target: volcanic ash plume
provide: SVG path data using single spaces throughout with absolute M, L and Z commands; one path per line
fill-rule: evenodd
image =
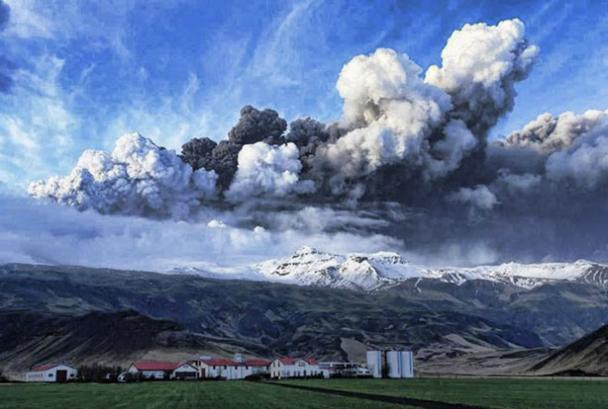
M 336 87 L 344 102 L 340 119 L 328 125 L 309 117 L 296 119 L 289 125 L 276 111 L 245 106 L 237 123 L 219 143 L 206 138 L 195 138 L 185 143 L 179 156 L 136 134 L 121 137 L 112 155 L 96 151 L 85 152 L 69 176 L 31 184 L 29 193 L 38 198 L 48 198 L 81 209 L 94 209 L 102 213 L 136 214 L 154 217 L 191 218 L 195 212 L 213 207 L 222 210 L 227 223 L 245 220 L 248 226 L 263 226 L 266 230 L 345 231 L 366 235 L 379 233 L 399 239 L 410 249 L 437 247 L 438 252 L 457 247 L 460 254 L 481 244 L 493 254 L 496 247 L 509 254 L 537 257 L 608 253 L 608 249 L 596 247 L 608 241 L 602 222 L 608 218 L 608 111 L 588 111 L 579 115 L 567 112 L 560 115 L 543 114 L 522 129 L 492 142 L 487 139 L 490 129 L 513 108 L 517 84 L 529 75 L 539 50 L 527 41 L 523 23 L 515 18 L 494 25 L 468 24 L 451 34 L 441 54 L 441 63 L 425 71 L 406 55 L 384 48 L 354 58 L 341 69 Z
M 82 210 L 93 209 L 101 213 L 115 213 L 145 215 L 160 217 L 186 217 L 192 209 L 200 205 L 200 200 L 212 198 L 215 193 L 216 173 L 202 169 L 195 171 L 181 160 L 174 152 L 157 146 L 150 140 L 138 134 L 125 134 L 119 138 L 111 155 L 101 151 L 90 150 L 84 151 L 75 167 L 67 177 L 53 177 L 45 181 L 32 183 L 29 188 L 29 193 L 36 198 L 47 198 Z
M 283 197 L 293 193 L 305 193 L 314 190 L 314 184 L 310 181 L 299 181 L 299 175 L 302 165 L 298 158 L 298 150 L 295 144 L 291 143 L 274 147 L 264 142 L 258 142 L 243 146 L 238 156 L 238 168 L 234 180 L 226 194 L 227 199 L 233 202 L 241 202 L 256 196 L 277 197 Z
M 538 50 L 525 40 L 523 24 L 518 20 L 508 20 L 491 27 L 485 24 L 466 25 L 451 35 L 443 51 L 441 66 L 432 66 L 426 73 L 406 55 L 383 47 L 370 54 L 356 56 L 342 68 L 337 83 L 337 89 L 344 102 L 342 116 L 339 122 L 327 125 L 310 118 L 295 119 L 287 131 L 287 123 L 276 111 L 245 106 L 241 111 L 239 122 L 227 133 L 227 139 L 217 143 L 207 138 L 195 138 L 184 144 L 179 158 L 192 167 L 194 179 L 213 171 L 217 178 L 218 199 L 240 204 L 250 198 L 283 198 L 287 201 L 296 195 L 309 202 L 351 203 L 355 200 L 396 200 L 407 204 L 425 199 L 411 197 L 414 191 L 431 193 L 439 188 L 438 196 L 451 195 L 463 188 L 471 190 L 488 182 L 484 167 L 487 130 L 513 106 L 514 84 L 527 76 Z M 149 196 L 123 192 L 123 186 L 141 186 L 147 183 L 146 177 L 151 177 L 150 186 L 159 185 L 153 173 L 137 174 L 137 180 L 131 180 L 129 175 L 118 177 L 121 183 L 107 182 L 107 175 L 83 171 L 93 167 L 82 160 L 70 176 L 33 184 L 31 190 L 36 197 L 50 197 L 64 203 L 106 212 L 131 213 L 141 210 L 162 209 L 157 214 L 176 214 L 165 209 L 182 206 L 161 194 L 154 194 L 155 199 L 146 199 L 144 207 L 138 200 Z M 196 188 L 188 198 L 187 209 L 196 205 L 191 200 L 205 200 L 212 195 L 201 194 L 197 183 L 177 183 L 175 189 L 183 194 L 189 185 Z M 100 152 L 97 161 L 114 163 Z M 179 174 L 184 174 L 176 162 L 170 165 Z M 171 196 L 181 201 L 185 194 Z M 134 196 L 136 203 L 128 202 Z

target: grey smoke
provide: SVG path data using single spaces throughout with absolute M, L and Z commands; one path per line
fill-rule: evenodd
M 238 122 L 219 143 L 203 137 L 190 140 L 183 145 L 179 163 L 169 154 L 159 175 L 150 171 L 136 174 L 139 179 L 120 178 L 89 161 L 71 176 L 31 185 L 34 196 L 104 213 L 137 214 L 158 218 L 174 217 L 197 221 L 208 212 L 223 208 L 226 224 L 262 228 L 268 231 L 344 232 L 395 238 L 407 250 L 436 255 L 451 248 L 477 248 L 497 259 L 537 260 L 541 259 L 608 258 L 608 229 L 604 228 L 608 215 L 608 117 L 607 111 L 589 111 L 582 114 L 541 115 L 525 127 L 496 141 L 487 140 L 489 131 L 514 106 L 517 84 L 529 75 L 539 50 L 525 38 L 523 23 L 515 18 L 493 26 L 482 23 L 467 25 L 453 33 L 442 53 L 442 63 L 425 71 L 407 56 L 385 48 L 354 57 L 341 71 L 336 88 L 345 101 L 341 119 L 328 125 L 309 117 L 296 119 L 289 124 L 276 111 L 244 106 Z M 159 211 L 148 205 L 148 190 L 141 192 L 136 187 L 149 185 L 159 188 Z M 184 175 L 178 190 L 168 186 L 163 175 Z M 110 170 L 124 166 L 111 162 Z M 184 171 L 182 164 L 188 164 L 192 172 Z M 129 195 L 119 193 L 125 185 Z
M 181 158 L 195 170 L 202 168 L 215 171 L 218 175 L 218 185 L 221 191 L 227 191 L 238 168 L 238 155 L 243 145 L 263 142 L 273 145 L 280 145 L 285 142 L 283 135 L 287 127 L 286 121 L 279 116 L 277 112 L 271 109 L 260 110 L 248 105 L 241 108 L 239 122 L 228 132 L 227 139 L 217 143 L 207 138 L 194 138 L 182 146 Z
M 285 141 L 282 137 L 287 127 L 287 122 L 282 118 L 280 118 L 277 112 L 271 109 L 266 109 L 261 111 L 249 105 L 241 109 L 239 122 L 228 132 L 228 141 L 238 145 L 252 144 L 258 142 L 263 141 L 269 144 L 281 144 Z

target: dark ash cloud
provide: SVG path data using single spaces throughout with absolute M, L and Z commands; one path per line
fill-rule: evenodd
M 441 54 L 441 63 L 425 71 L 407 56 L 386 48 L 352 58 L 341 70 L 336 87 L 344 101 L 341 119 L 328 125 L 311 118 L 297 118 L 289 124 L 274 110 L 244 106 L 238 122 L 219 143 L 203 137 L 185 142 L 180 155 L 158 147 L 143 137 L 111 154 L 98 153 L 83 158 L 69 176 L 34 183 L 29 190 L 36 197 L 106 213 L 200 221 L 210 212 L 222 210 L 227 223 L 242 227 L 260 227 L 270 231 L 301 231 L 308 234 L 346 232 L 363 236 L 377 234 L 395 239 L 405 250 L 427 255 L 460 254 L 467 262 L 508 260 L 535 261 L 541 259 L 608 258 L 608 229 L 604 228 L 608 213 L 608 115 L 605 111 L 588 111 L 582 114 L 541 115 L 521 130 L 494 142 L 487 140 L 489 130 L 514 107 L 517 83 L 526 79 L 540 50 L 526 40 L 523 22 L 513 18 L 494 25 L 468 24 L 453 33 Z

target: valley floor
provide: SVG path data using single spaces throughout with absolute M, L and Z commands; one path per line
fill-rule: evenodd
M 608 384 L 605 378 L 588 378 L 578 380 L 571 378 L 463 378 L 459 379 L 441 378 L 417 378 L 410 380 L 354 380 L 346 379 L 324 380 L 304 380 L 284 381 L 292 384 L 329 389 L 388 396 L 395 396 L 496 409 L 595 409 L 608 407 Z
M 154 382 L 135 384 L 16 384 L 0 386 L 0 409 L 62 409 L 66 408 L 93 409 L 125 408 L 132 409 L 188 409 L 192 408 L 203 409 L 241 409 L 245 408 L 274 409 L 284 408 L 321 409 L 341 408 L 362 409 L 400 409 L 408 406 L 397 405 L 353 398 L 347 398 L 312 392 L 283 388 L 273 385 L 240 381 L 220 382 Z
M 274 384 L 235 382 L 161 382 L 134 384 L 69 384 L 65 385 L 37 384 L 13 384 L 0 386 L 0 409 L 50 409 L 70 407 L 86 409 L 109 408 L 149 409 L 156 408 L 263 408 L 343 408 L 360 409 L 369 408 L 390 409 L 422 407 L 388 403 L 355 397 L 338 396 L 331 393 L 295 389 Z M 563 379 L 519 379 L 513 378 L 477 379 L 418 378 L 411 380 L 299 380 L 280 381 L 285 385 L 309 387 L 368 394 L 380 397 L 404 397 L 421 400 L 474 406 L 482 408 L 501 409 L 592 409 L 608 407 L 608 384 L 603 381 Z

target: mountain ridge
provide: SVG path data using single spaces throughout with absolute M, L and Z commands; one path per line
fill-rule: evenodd
M 49 320 L 36 324 L 32 331 L 47 333 L 50 327 L 65 323 L 50 331 L 61 331 L 88 314 L 119 314 L 123 311 L 133 311 L 154 321 L 143 320 L 153 335 L 158 321 L 177 325 L 171 336 L 185 349 L 234 352 L 266 357 L 281 355 L 314 355 L 320 358 L 334 360 L 350 359 L 352 351 L 367 348 L 411 348 L 421 366 L 475 354 L 504 354 L 514 350 L 558 347 L 571 342 L 605 324 L 608 313 L 608 296 L 605 290 L 582 281 L 553 281 L 527 289 L 502 281 L 474 280 L 451 282 L 428 278 L 412 278 L 376 291 L 296 285 L 280 282 L 211 279 L 197 275 L 152 273 L 137 271 L 18 264 L 0 265 L 0 313 L 13 313 L 17 323 L 27 325 L 32 314 L 47 316 Z M 14 341 L 32 348 L 49 348 L 48 341 L 59 342 L 56 338 L 40 338 L 40 344 L 31 344 L 31 332 L 7 332 L 6 326 L 0 326 L 0 339 L 12 341 L 0 345 L 0 368 L 26 352 L 19 352 Z M 108 342 L 92 331 L 92 345 Z M 152 352 L 158 349 L 158 343 L 143 346 Z M 79 340 L 77 331 L 69 330 L 66 334 Z M 121 346 L 111 355 L 121 357 Z M 62 359 L 60 352 L 48 358 Z M 23 359 L 22 364 L 36 363 Z
M 259 281 L 272 281 L 307 286 L 341 288 L 363 291 L 374 291 L 386 289 L 410 279 L 431 279 L 458 284 L 473 280 L 484 280 L 509 284 L 525 289 L 531 289 L 551 282 L 564 281 L 584 282 L 608 290 L 608 265 L 580 259 L 571 263 L 566 262 L 532 263 L 528 264 L 512 262 L 495 265 L 484 265 L 473 267 L 427 267 L 410 263 L 395 252 L 336 254 L 321 251 L 308 246 L 303 246 L 290 256 L 261 262 L 240 270 L 235 274 L 225 274 L 194 268 L 174 268 L 171 273 L 186 273 L 221 279 L 249 279 Z

